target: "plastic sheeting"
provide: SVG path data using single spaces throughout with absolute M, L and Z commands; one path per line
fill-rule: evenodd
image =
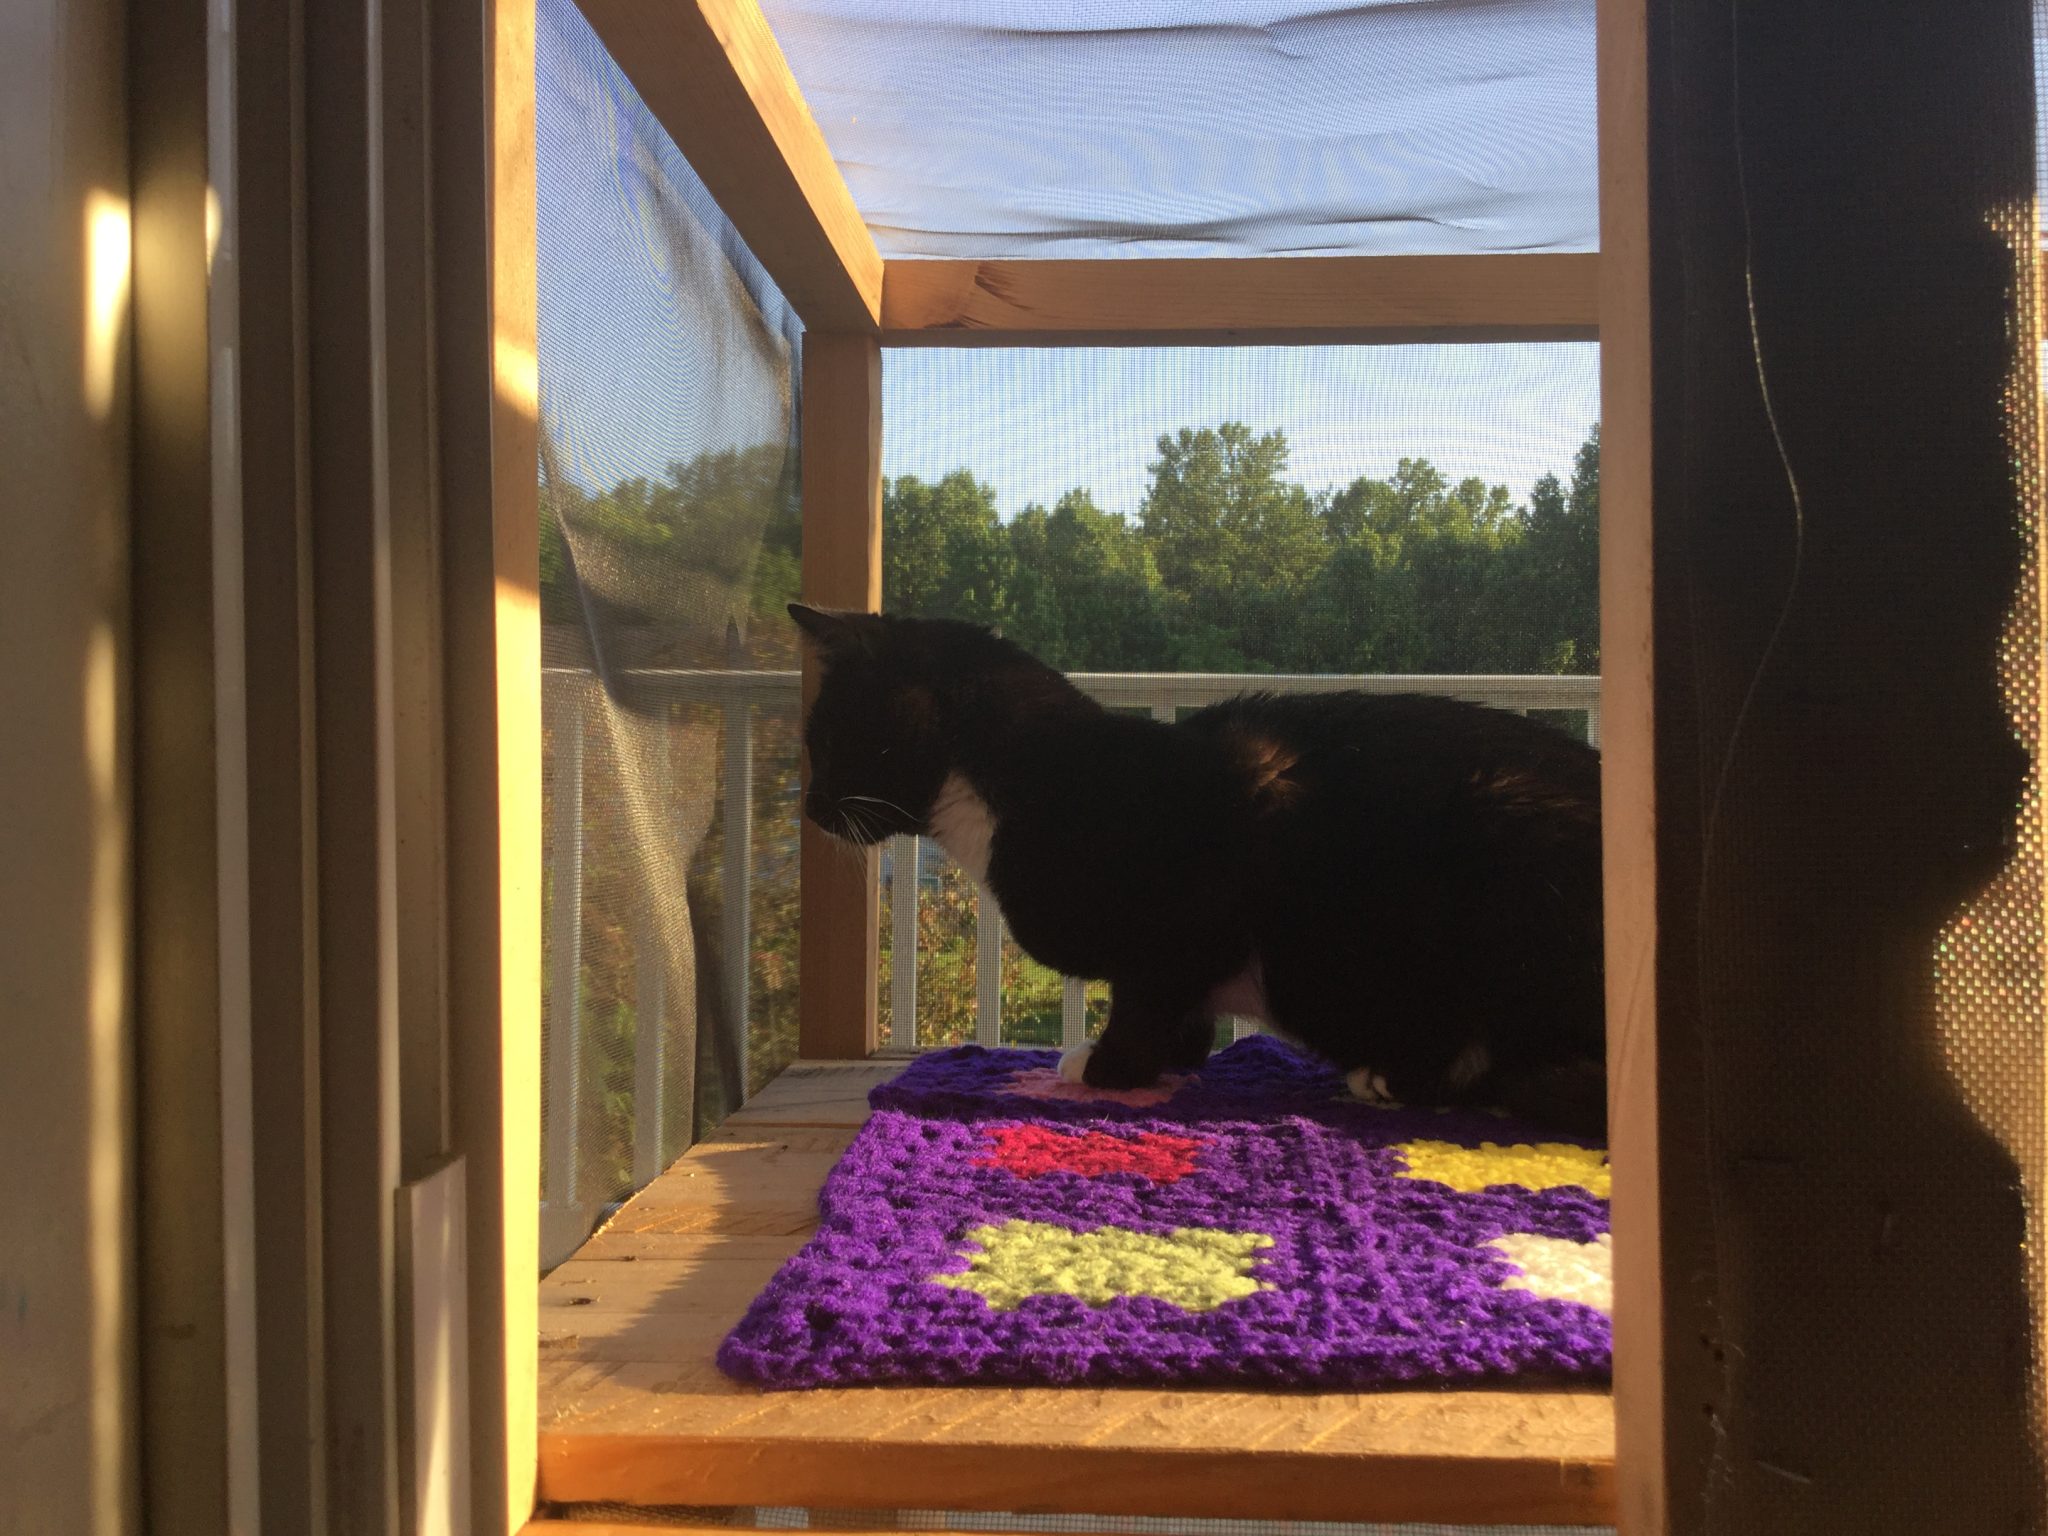
M 1063 257 L 1300 254 L 1444 254 L 1593 250 L 1597 244 L 1594 0 L 1345 0 L 1207 4 L 1104 0 L 764 0 L 764 10 L 861 211 L 886 257 Z

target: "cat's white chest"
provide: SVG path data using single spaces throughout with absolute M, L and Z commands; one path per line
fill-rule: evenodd
M 932 838 L 979 884 L 985 883 L 995 822 L 993 813 L 964 777 L 956 773 L 948 776 L 933 806 L 930 819 Z

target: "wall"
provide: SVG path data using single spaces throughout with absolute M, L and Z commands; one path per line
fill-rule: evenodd
M 0 9 L 0 514 L 0 946 L 0 1383 L 0 1532 L 116 1533 L 135 1526 L 129 1109 L 130 1003 L 125 696 L 127 433 L 126 371 L 127 181 L 122 8 L 111 0 L 39 0 Z

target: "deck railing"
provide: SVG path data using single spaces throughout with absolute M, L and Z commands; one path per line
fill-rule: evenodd
M 597 695 L 595 677 L 583 668 L 547 668 L 544 674 L 544 706 L 551 739 L 554 835 L 547 840 L 550 947 L 555 960 L 550 978 L 545 1078 L 549 1115 L 544 1156 L 549 1190 L 578 1189 L 583 861 L 584 712 Z M 1342 691 L 1438 693 L 1519 712 L 1562 712 L 1582 718 L 1588 741 L 1600 740 L 1599 679 L 1585 676 L 1168 674 L 1073 674 L 1074 683 L 1109 707 L 1148 710 L 1159 720 L 1253 689 L 1293 694 Z M 746 785 L 751 777 L 753 713 L 760 706 L 793 713 L 800 693 L 796 671 L 649 669 L 634 671 L 627 681 L 644 702 L 704 704 L 721 712 L 724 785 Z M 740 1018 L 747 1018 L 750 994 L 750 879 L 754 845 L 752 796 L 728 794 L 724 808 L 722 862 L 724 999 Z M 899 890 L 917 891 L 919 881 L 891 879 L 891 956 L 888 1054 L 909 1053 L 917 1046 L 917 904 L 894 898 Z M 664 1069 L 659 1028 L 650 1032 L 651 1049 L 635 1051 L 634 1180 L 645 1183 L 661 1171 Z M 976 1041 L 988 1045 L 1002 1043 L 1001 913 L 976 892 Z M 636 1019 L 661 1019 L 664 976 L 656 914 L 642 910 L 634 924 Z M 1062 1044 L 1082 1044 L 1085 1021 L 1083 983 L 1068 978 L 1062 992 Z M 915 836 L 890 840 L 891 872 L 918 871 L 927 853 Z

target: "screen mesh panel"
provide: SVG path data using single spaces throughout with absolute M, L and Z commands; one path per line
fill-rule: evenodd
M 793 644 L 780 606 L 797 592 L 797 320 L 568 0 L 539 0 L 536 57 L 546 868 L 542 1261 L 565 1257 L 612 1203 L 633 1192 L 795 1053 L 796 715 Z
M 1514 703 L 1586 730 L 1598 666 L 1598 346 L 1590 343 L 1545 344 L 1117 349 L 947 349 L 891 351 L 884 362 L 884 608 L 989 623 L 1115 706 L 1160 716 L 1253 686 L 1295 687 L 1312 677 L 1454 676 L 1482 700 L 1504 704 L 1519 680 L 1568 675 L 1550 698 Z M 930 843 L 896 839 L 887 858 L 882 1005 L 894 1045 L 1078 1043 L 1106 1020 L 1106 988 L 1078 992 L 1021 954 L 962 872 Z M 899 981 L 894 955 L 915 934 L 915 975 Z M 920 898 L 896 905 L 914 855 Z
M 884 256 L 1005 257 L 1334 253 L 1421 254 L 1589 250 L 1597 245 L 1593 0 L 1296 0 L 1207 4 L 1145 0 L 765 0 L 763 9 Z

